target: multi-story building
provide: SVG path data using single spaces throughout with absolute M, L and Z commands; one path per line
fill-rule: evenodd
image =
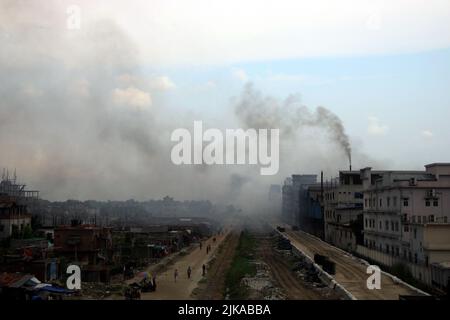
M 15 198 L 5 195 L 0 195 L 0 239 L 12 237 L 20 237 L 27 229 L 31 231 L 31 215 L 27 211 L 27 206 L 20 204 L 18 204 Z
M 282 203 L 281 205 L 282 195 L 281 186 L 277 184 L 272 184 L 270 186 L 268 198 L 268 208 L 272 214 L 279 215 L 281 211 Z
M 17 183 L 17 179 L 15 171 L 11 178 L 8 172 L 4 168 L 0 182 L 0 239 L 11 237 L 23 237 L 25 231 L 31 232 L 31 215 L 28 211 L 28 204 L 38 198 L 39 192 L 27 190 L 25 185 Z
M 370 167 L 361 170 L 364 192 L 364 243 L 366 247 L 396 258 L 399 261 L 404 261 L 409 264 L 427 267 L 431 264 L 437 264 L 450 261 L 450 163 L 433 163 L 425 166 L 426 171 L 384 171 L 374 175 Z M 421 281 L 424 276 L 421 271 L 417 276 Z
M 349 251 L 354 251 L 358 242 L 362 244 L 362 222 L 363 204 L 362 183 L 359 171 L 339 171 L 339 179 L 334 180 L 330 183 L 326 183 L 324 189 L 324 226 L 325 240 L 336 246 Z
M 100 281 L 105 282 L 109 281 L 109 272 L 112 255 L 112 232 L 110 228 L 100 227 L 93 225 L 81 224 L 81 221 L 73 220 L 71 226 L 60 226 L 54 229 L 54 248 L 59 257 L 63 257 L 68 264 L 72 263 L 81 266 L 83 281 Z
M 324 204 L 323 200 L 324 188 L 323 183 L 308 186 L 307 191 L 307 204 L 306 202 L 307 209 L 305 215 L 303 215 L 303 220 L 301 223 L 301 228 L 306 232 L 314 235 L 324 240 Z
M 290 177 L 286 178 L 282 187 L 282 203 L 281 218 L 283 222 L 290 224 L 294 221 L 293 212 L 293 192 L 292 179 L 293 178 Z
M 300 175 L 296 174 L 291 177 L 286 179 L 282 191 L 282 213 L 283 221 L 294 226 L 301 227 L 302 222 L 307 210 L 308 197 L 307 195 L 308 187 L 317 183 L 317 175 Z

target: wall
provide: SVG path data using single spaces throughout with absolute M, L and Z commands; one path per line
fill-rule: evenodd
M 356 248 L 356 253 L 366 258 L 376 262 L 384 266 L 390 267 L 398 263 L 401 263 L 407 266 L 415 279 L 420 281 L 429 286 L 433 285 L 432 284 L 431 279 L 431 269 L 424 266 L 418 265 L 413 264 L 401 259 L 384 253 L 376 250 L 373 250 L 363 246 L 357 245 Z

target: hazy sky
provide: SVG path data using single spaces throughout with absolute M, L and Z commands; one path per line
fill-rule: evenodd
M 292 95 L 312 112 L 318 106 L 325 106 L 342 120 L 354 151 L 354 168 L 370 165 L 383 169 L 421 169 L 425 163 L 450 161 L 450 91 L 450 2 L 406 0 L 380 1 L 233 1 L 152 1 L 144 0 L 122 1 L 19 1 L 1 0 L 0 8 L 0 166 L 17 169 L 22 179 L 49 199 L 80 198 L 140 198 L 159 197 L 169 193 L 180 198 L 235 197 L 236 192 L 229 190 L 238 177 L 251 177 L 262 184 L 281 182 L 285 176 L 295 173 L 319 173 L 322 168 L 328 177 L 347 167 L 347 161 L 330 139 L 315 131 L 299 130 L 295 138 L 285 143 L 280 174 L 270 178 L 253 177 L 258 168 L 180 168 L 170 164 L 170 131 L 181 126 L 191 128 L 193 120 L 203 120 L 207 126 L 238 127 L 243 125 L 234 112 L 248 82 L 265 99 L 277 105 Z M 81 29 L 68 29 L 69 5 L 77 5 L 81 10 Z M 243 178 L 243 188 L 252 189 L 252 179 Z

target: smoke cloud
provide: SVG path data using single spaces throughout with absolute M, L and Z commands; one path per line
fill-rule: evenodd
M 349 156 L 350 144 L 340 118 L 322 106 L 313 111 L 301 105 L 298 96 L 291 96 L 281 102 L 273 98 L 265 97 L 250 85 L 246 86 L 235 104 L 230 105 L 228 128 L 238 128 L 244 125 L 249 128 L 281 128 L 280 170 L 278 175 L 261 177 L 257 166 L 175 166 L 170 160 L 170 133 L 180 127 L 191 128 L 194 120 L 202 120 L 186 113 L 174 115 L 165 111 L 166 102 L 163 97 L 156 98 L 156 90 L 171 90 L 177 86 L 164 75 L 149 76 L 141 70 L 142 63 L 139 49 L 126 33 L 113 21 L 101 19 L 90 24 L 83 22 L 81 30 L 75 32 L 66 28 L 65 14 L 68 1 L 48 1 L 45 6 L 36 1 L 19 1 L 8 0 L 0 2 L 0 124 L 0 167 L 17 168 L 18 176 L 32 188 L 40 190 L 43 198 L 51 200 L 78 199 L 118 200 L 160 198 L 167 195 L 180 199 L 208 199 L 214 202 L 233 204 L 256 211 L 266 205 L 269 184 L 282 182 L 285 177 L 294 173 L 312 173 L 323 169 L 331 175 L 346 165 L 341 156 L 333 157 L 329 144 L 329 139 Z M 317 128 L 327 131 L 328 141 L 317 138 Z M 208 122 L 208 126 L 220 128 L 224 124 L 221 118 L 219 123 Z
M 295 133 L 307 127 L 316 127 L 325 130 L 332 141 L 338 144 L 350 161 L 351 159 L 351 147 L 348 135 L 346 134 L 344 126 L 340 118 L 329 110 L 320 106 L 316 110 L 312 111 L 305 106 L 301 105 L 299 96 L 293 94 L 280 103 L 276 99 L 269 97 L 264 97 L 259 91 L 255 90 L 252 84 L 248 83 L 245 87 L 239 102 L 236 107 L 235 112 L 239 119 L 249 128 L 279 128 L 282 132 L 281 136 L 289 138 L 295 137 Z

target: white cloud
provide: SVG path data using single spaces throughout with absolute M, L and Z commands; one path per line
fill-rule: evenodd
M 242 69 L 237 68 L 233 68 L 231 72 L 232 72 L 233 77 L 243 82 L 247 82 L 249 78 L 248 77 L 247 73 Z
M 371 135 L 375 135 L 380 136 L 384 135 L 389 131 L 389 127 L 386 125 L 381 124 L 379 119 L 377 117 L 371 116 L 367 118 L 369 123 L 368 128 L 368 133 Z
M 394 1 L 374 0 L 345 0 L 337 1 L 323 0 L 309 1 L 287 0 L 235 0 L 221 1 L 201 0 L 193 1 L 145 0 L 133 0 L 132 6 L 121 0 L 78 1 L 82 16 L 81 30 L 68 32 L 66 28 L 66 8 L 73 3 L 69 0 L 49 0 L 37 5 L 21 4 L 13 6 L 8 2 L 0 8 L 0 34 L 4 34 L 6 39 L 15 39 L 21 34 L 27 33 L 26 40 L 33 44 L 33 53 L 22 58 L 26 62 L 32 56 L 46 55 L 73 64 L 84 62 L 83 57 L 100 48 L 115 48 L 117 40 L 108 38 L 109 33 L 98 32 L 104 41 L 96 41 L 93 46 L 79 46 L 80 41 L 99 30 L 99 21 L 110 21 L 124 31 L 124 36 L 120 41 L 130 41 L 121 48 L 137 47 L 115 56 L 115 64 L 126 65 L 132 61 L 129 56 L 138 55 L 143 64 L 155 66 L 219 64 L 308 57 L 406 53 L 445 48 L 450 47 L 450 2 L 446 0 L 398 0 Z M 3 44 L 1 55 L 5 61 L 15 60 L 16 51 L 23 52 L 24 48 L 15 41 Z M 108 54 L 100 58 L 107 62 L 111 60 Z M 17 21 L 10 16 L 19 16 Z
M 433 132 L 430 130 L 422 130 L 421 133 L 423 137 L 430 139 L 434 136 Z
M 155 76 L 157 77 L 152 77 L 149 81 L 150 88 L 154 90 L 163 91 L 169 90 L 175 88 L 176 86 L 175 84 L 169 77 L 165 76 Z
M 125 73 L 117 77 L 117 81 L 120 86 L 130 86 L 147 87 L 153 91 L 163 91 L 170 90 L 176 88 L 175 83 L 167 76 L 160 75 L 160 76 L 153 75 L 146 77 L 133 75 Z
M 450 3 L 446 0 L 398 0 L 394 1 L 374 0 L 345 0 L 337 1 L 323 0 L 309 1 L 287 0 L 270 0 L 266 1 L 252 0 L 243 1 L 239 0 L 218 1 L 204 0 L 175 2 L 164 0 L 135 0 L 132 7 L 120 0 L 110 0 L 107 7 L 102 10 L 107 16 L 115 17 L 130 34 L 142 50 L 143 55 L 148 62 L 154 64 L 215 64 L 276 59 L 345 55 L 384 54 L 422 51 L 450 47 Z
M 145 109 L 151 106 L 152 100 L 150 94 L 134 87 L 129 87 L 126 89 L 115 88 L 112 93 L 112 98 L 115 104 L 120 105 L 126 106 L 133 107 L 137 109 Z

